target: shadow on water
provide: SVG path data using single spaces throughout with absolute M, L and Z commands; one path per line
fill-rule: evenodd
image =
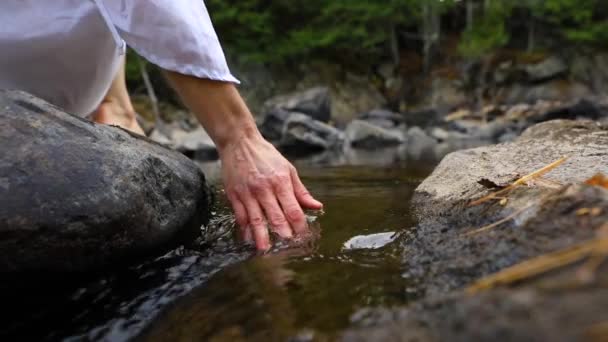
M 197 250 L 179 249 L 159 258 L 113 274 L 106 274 L 88 283 L 66 286 L 62 290 L 40 289 L 23 293 L 5 293 L 5 312 L 11 316 L 0 329 L 1 339 L 38 340 L 100 340 L 123 341 L 134 337 L 141 341 L 196 340 L 236 341 L 241 340 L 284 340 L 289 337 L 331 339 L 349 324 L 349 317 L 359 308 L 371 306 L 389 306 L 407 303 L 415 297 L 400 261 L 401 253 L 391 241 L 414 225 L 409 212 L 409 200 L 416 186 L 432 169 L 433 163 L 388 163 L 383 166 L 352 166 L 330 163 L 320 168 L 318 161 L 297 163 L 301 174 L 310 191 L 325 204 L 325 214 L 316 222 L 320 228 L 320 238 L 311 246 L 281 249 L 268 255 L 252 257 L 252 250 L 234 243 L 231 237 L 222 239 Z M 206 172 L 214 179 L 212 168 Z

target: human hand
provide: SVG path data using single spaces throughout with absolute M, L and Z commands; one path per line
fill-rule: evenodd
M 254 242 L 258 250 L 266 250 L 270 248 L 269 228 L 283 238 L 288 238 L 308 232 L 308 226 L 303 209 L 321 209 L 323 205 L 312 197 L 300 180 L 296 170 L 274 147 L 260 136 L 242 138 L 225 145 L 220 152 L 222 164 L 222 175 L 226 193 L 235 213 L 237 223 L 240 228 L 242 237 L 247 241 Z M 271 226 L 267 228 L 266 222 Z

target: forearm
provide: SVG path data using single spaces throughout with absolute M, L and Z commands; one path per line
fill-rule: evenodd
M 216 144 L 220 153 L 232 142 L 245 138 L 257 138 L 261 137 L 251 113 L 235 87 L 232 83 L 202 79 L 173 72 L 167 71 L 167 76 L 170 82 L 181 98 L 184 103 L 196 116 Z

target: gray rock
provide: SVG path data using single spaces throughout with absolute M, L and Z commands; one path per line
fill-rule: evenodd
M 341 146 L 344 140 L 344 134 L 337 129 L 325 123 L 313 119 L 309 116 L 299 113 L 291 113 L 284 126 L 284 130 L 280 141 L 279 146 L 284 149 L 311 151 L 318 150 L 324 150 L 334 148 Z
M 124 264 L 144 256 L 153 255 L 196 237 L 208 217 L 209 199 L 204 175 L 196 165 L 179 153 L 118 128 L 96 124 L 65 113 L 43 101 L 19 91 L 0 91 L 0 138 L 3 150 L 0 159 L 0 272 L 78 272 Z
M 163 127 L 153 131 L 149 138 L 157 142 L 168 146 L 189 156 L 195 157 L 198 159 L 217 159 L 218 155 L 217 149 L 215 144 L 203 127 L 199 125 L 195 129 L 191 130 L 184 129 L 179 125 L 174 123 L 169 125 L 163 125 Z
M 448 131 L 442 128 L 438 127 L 434 127 L 430 129 L 430 136 L 434 138 L 439 141 L 443 141 L 450 140 L 451 136 L 452 136 L 452 132 L 448 132 Z M 453 132 L 456 133 L 458 132 Z
M 431 153 L 434 155 L 433 151 L 437 144 L 436 140 L 425 133 L 426 132 L 417 126 L 409 128 L 406 134 L 407 146 L 408 154 L 417 160 L 426 154 Z
M 383 128 L 362 120 L 353 120 L 347 127 L 345 131 L 345 135 L 349 145 L 358 148 L 364 148 L 371 149 L 381 147 L 398 145 L 404 142 L 404 136 L 402 130 L 394 130 Z
M 391 128 L 401 124 L 405 121 L 403 115 L 388 110 L 382 109 L 374 109 L 374 110 L 361 114 L 359 118 L 381 127 L 387 128 Z
M 263 136 L 267 139 L 271 141 L 279 141 L 282 137 L 284 130 L 285 123 L 291 114 L 292 113 L 282 109 L 276 108 L 266 113 L 261 124 L 259 125 L 259 129 Z
M 432 108 L 428 108 L 426 109 L 422 109 L 405 113 L 403 116 L 405 119 L 405 123 L 409 126 L 413 126 L 426 127 L 438 125 L 443 122 L 443 116 L 436 109 Z
M 526 73 L 528 80 L 532 82 L 538 82 L 545 81 L 550 79 L 555 78 L 564 74 L 568 71 L 568 67 L 564 61 L 557 57 L 553 56 L 546 59 L 539 63 L 525 66 L 524 69 Z
M 449 341 L 577 341 L 583 339 L 583 327 L 608 320 L 607 305 L 608 264 L 597 268 L 593 283 L 580 283 L 581 264 L 560 268 L 532 277 L 525 277 L 507 286 L 491 287 L 473 294 L 462 291 L 477 280 L 508 267 L 545 254 L 569 248 L 598 237 L 596 230 L 608 221 L 608 191 L 602 187 L 581 184 L 596 173 L 608 174 L 608 127 L 589 121 L 556 120 L 539 124 L 528 129 L 515 142 L 455 152 L 447 156 L 430 176 L 416 189 L 413 205 L 419 223 L 415 230 L 401 240 L 403 269 L 408 270 L 408 283 L 417 284 L 409 293 L 420 299 L 406 307 L 391 309 L 363 309 L 351 317 L 355 325 L 342 336 L 347 341 L 384 340 L 408 341 L 420 338 L 424 340 Z M 519 187 L 506 195 L 507 201 L 500 206 L 495 200 L 471 207 L 471 202 L 559 159 L 566 155 L 570 156 L 565 162 L 542 177 L 557 183 L 557 188 L 539 183 Z M 468 234 L 510 216 L 513 218 L 482 232 Z M 580 215 L 580 208 L 596 208 L 598 215 Z
M 430 244 L 437 243 L 448 234 L 444 229 L 449 229 L 449 235 L 457 236 L 456 231 L 470 227 L 479 227 L 503 217 L 538 198 L 539 194 L 533 190 L 528 197 L 517 198 L 512 195 L 506 207 L 494 206 L 489 210 L 484 210 L 483 206 L 467 208 L 465 204 L 482 196 L 494 185 L 498 187 L 508 184 L 515 180 L 565 156 L 571 156 L 565 163 L 551 172 L 545 177 L 562 184 L 581 182 L 599 172 L 608 173 L 608 130 L 591 121 L 563 121 L 557 120 L 536 125 L 526 130 L 515 142 L 455 152 L 445 157 L 430 177 L 425 180 L 416 190 L 414 200 L 417 216 L 420 220 L 420 243 L 426 245 L 425 250 L 439 249 L 448 253 L 438 252 L 434 255 L 442 254 L 441 258 L 449 259 L 449 253 L 455 253 L 463 246 L 458 246 L 451 252 L 446 251 L 451 244 L 431 247 Z M 447 263 L 443 266 L 436 264 L 432 272 L 437 269 L 437 274 L 429 275 L 432 279 L 426 288 L 431 292 L 471 281 L 473 274 L 481 275 L 484 271 L 482 268 L 463 270 L 461 278 L 452 272 L 441 274 L 441 267 L 452 267 L 454 264 Z M 414 264 L 416 252 L 412 252 L 412 268 L 424 273 L 427 271 Z M 463 256 L 461 268 L 465 268 L 467 263 L 475 263 L 475 258 L 468 260 Z M 468 242 L 464 238 L 457 242 L 455 238 L 449 242 L 455 244 Z M 506 259 L 497 259 L 497 264 L 506 263 Z M 500 254 L 502 258 L 508 258 L 510 254 Z M 531 216 L 521 216 L 524 221 Z M 483 257 L 490 258 L 493 252 Z
M 268 100 L 264 105 L 265 111 L 267 113 L 276 109 L 282 109 L 291 112 L 298 112 L 308 115 L 316 120 L 324 122 L 328 122 L 331 117 L 331 105 L 330 92 L 327 87 L 316 87 L 304 91 L 286 95 L 278 96 Z

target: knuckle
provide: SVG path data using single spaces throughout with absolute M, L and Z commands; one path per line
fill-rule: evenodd
M 249 222 L 251 226 L 255 228 L 258 227 L 263 227 L 265 223 L 263 218 L 260 216 L 255 216 L 251 218 L 250 218 Z
M 309 191 L 304 188 L 305 189 L 301 189 L 297 191 L 297 195 L 301 197 L 310 196 L 310 195 Z
M 288 174 L 284 173 L 279 173 L 275 174 L 272 181 L 276 188 L 277 187 L 282 187 L 290 181 L 290 178 Z
M 286 223 L 286 219 L 283 214 L 278 212 L 275 212 L 270 215 L 269 214 L 269 219 L 272 225 L 276 226 L 283 225 Z
M 246 192 L 246 188 L 244 185 L 240 184 L 239 184 L 235 186 L 234 187 L 231 192 L 232 192 L 237 195 L 244 195 Z
M 304 218 L 304 214 L 302 210 L 302 209 L 297 206 L 292 206 L 287 208 L 285 212 L 288 218 L 291 222 L 298 222 L 303 220 Z
M 260 194 L 264 192 L 265 192 L 268 187 L 267 182 L 265 178 L 260 176 L 257 176 L 253 178 L 248 182 L 248 185 L 252 193 L 256 194 Z

